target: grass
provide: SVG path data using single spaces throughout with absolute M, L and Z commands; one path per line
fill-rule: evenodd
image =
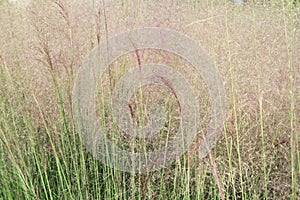
M 300 199 L 300 142 L 299 138 L 300 88 L 300 8 L 289 1 L 250 1 L 240 6 L 224 1 L 165 1 L 154 4 L 144 1 L 85 1 L 48 1 L 36 1 L 26 8 L 15 7 L 3 1 L 0 5 L 0 142 L 0 199 L 265 199 Z M 111 92 L 118 80 L 134 66 L 146 63 L 159 62 L 170 66 L 184 76 L 194 89 L 199 103 L 201 118 L 198 137 L 190 149 L 168 167 L 154 171 L 141 174 L 126 172 L 105 166 L 102 162 L 94 158 L 75 127 L 72 112 L 72 93 L 74 81 L 79 68 L 94 47 L 108 38 L 129 29 L 151 26 L 171 28 L 184 33 L 195 40 L 210 56 L 219 69 L 227 95 L 228 115 L 223 130 L 223 134 L 210 155 L 202 159 L 197 147 L 201 142 L 209 121 L 210 102 L 206 85 L 192 67 L 178 56 L 158 50 L 147 50 L 130 53 L 115 61 L 98 82 L 97 115 L 102 119 L 102 128 L 106 136 L 129 151 L 140 152 L 168 145 L 167 140 L 173 137 L 179 125 L 178 119 L 179 115 L 177 99 L 169 90 L 157 86 L 144 87 L 133 95 L 130 106 L 133 120 L 140 125 L 147 124 L 149 107 L 154 104 L 161 104 L 167 111 L 165 125 L 157 136 L 149 141 L 129 137 L 119 134 L 117 125 L 112 121 Z M 104 2 L 106 6 L 105 13 L 102 6 Z

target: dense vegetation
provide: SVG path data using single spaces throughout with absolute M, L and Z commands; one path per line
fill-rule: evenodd
M 14 5 L 3 0 L 0 3 L 0 178 L 0 199 L 295 199 L 299 199 L 300 195 L 300 45 L 300 9 L 291 1 L 253 1 L 249 0 L 242 5 L 235 5 L 229 1 L 212 0 L 208 1 L 153 1 L 106 1 L 36 0 L 26 7 Z M 196 144 L 201 143 L 200 139 L 181 157 L 177 159 L 167 168 L 143 174 L 132 174 L 105 166 L 88 152 L 74 124 L 72 113 L 72 91 L 75 78 L 79 68 L 92 49 L 104 40 L 124 31 L 149 26 L 171 28 L 183 33 L 194 39 L 210 56 L 219 69 L 226 90 L 228 116 L 223 129 L 223 135 L 209 157 L 200 160 Z M 162 52 L 149 50 L 142 53 L 144 61 L 163 61 L 184 75 L 199 94 L 199 106 L 203 112 L 203 118 L 199 133 L 199 138 L 203 134 L 209 117 L 207 111 L 210 105 L 206 87 L 201 78 L 193 73 L 193 69 L 172 55 Z M 116 61 L 100 82 L 107 91 L 100 94 L 109 99 L 108 83 L 114 85 L 121 76 L 133 65 L 137 65 L 137 56 L 133 53 Z M 148 101 L 158 101 L 167 100 L 168 110 L 171 114 L 175 103 L 173 95 L 166 92 L 164 98 L 153 98 Z M 138 103 L 133 100 L 134 113 L 138 114 Z M 174 127 L 169 125 L 165 126 L 167 132 L 171 132 Z M 106 123 L 111 120 L 107 116 Z

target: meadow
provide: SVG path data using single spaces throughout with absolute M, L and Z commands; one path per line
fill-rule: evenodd
M 142 0 L 99 1 L 89 0 L 34 0 L 25 7 L 2 0 L 0 4 L 0 199 L 143 199 L 289 199 L 296 200 L 300 198 L 300 4 L 287 0 L 250 0 L 238 6 L 227 0 L 209 0 L 205 1 L 185 0 L 146 1 Z M 95 101 L 98 116 L 102 121 L 102 127 L 110 139 L 132 152 L 144 152 L 162 147 L 179 127 L 179 115 L 177 99 L 171 92 L 163 87 L 144 87 L 132 97 L 130 107 L 133 120 L 142 125 L 148 121 L 146 111 L 149 105 L 156 104 L 164 106 L 167 113 L 167 121 L 157 137 L 147 142 L 126 137 L 119 134 L 117 125 L 113 123 L 110 105 L 111 89 L 118 85 L 118 80 L 134 66 L 144 63 L 164 63 L 180 73 L 192 85 L 198 100 L 201 116 L 196 139 L 186 152 L 164 168 L 143 173 L 125 172 L 105 165 L 90 152 L 76 126 L 73 113 L 72 99 L 74 86 L 79 69 L 93 49 L 106 40 L 122 32 L 145 27 L 156 27 L 172 29 L 184 34 L 196 41 L 210 57 L 220 73 L 226 94 L 226 120 L 222 128 L 222 134 L 215 147 L 208 156 L 202 158 L 199 149 L 210 118 L 210 100 L 207 87 L 201 76 L 194 71 L 193 67 L 177 56 L 160 50 L 145 50 L 125 55 L 113 63 L 98 82 L 98 92 Z

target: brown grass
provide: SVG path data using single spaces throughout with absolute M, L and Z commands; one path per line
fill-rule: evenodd
M 40 104 L 53 137 L 58 141 L 60 137 L 59 126 L 63 123 L 61 119 L 53 76 L 61 91 L 63 103 L 68 119 L 72 121 L 71 100 L 71 93 L 77 70 L 91 50 L 100 42 L 119 33 L 136 28 L 152 26 L 170 28 L 180 31 L 197 41 L 202 48 L 208 52 L 218 68 L 223 79 L 227 95 L 228 115 L 223 136 L 214 151 L 215 163 L 213 174 L 218 174 L 222 186 L 227 193 L 232 190 L 237 199 L 242 191 L 257 194 L 253 199 L 260 199 L 265 192 L 264 173 L 263 168 L 267 170 L 268 198 L 273 199 L 288 199 L 292 193 L 291 154 L 291 146 L 294 145 L 296 165 L 296 194 L 300 195 L 299 159 L 300 107 L 300 38 L 299 7 L 292 10 L 280 4 L 263 6 L 249 3 L 242 6 L 216 1 L 208 3 L 185 3 L 174 1 L 161 1 L 154 3 L 143 1 L 108 1 L 104 12 L 102 3 L 92 5 L 90 1 L 60 1 L 49 0 L 33 4 L 24 10 L 11 10 L 10 6 L 5 6 L 0 15 L 0 92 L 7 100 L 3 103 L 17 108 L 17 116 L 29 116 L 34 119 L 33 130 L 44 129 L 43 121 L 32 96 L 34 95 Z M 178 69 L 194 86 L 201 97 L 200 91 L 206 90 L 199 76 L 194 74 L 191 66 L 183 65 L 184 69 Z M 203 173 L 202 169 L 209 166 L 209 162 L 204 162 L 196 157 L 197 153 L 192 149 L 190 153 L 194 162 L 189 163 L 196 179 L 199 173 Z M 172 63 L 173 55 L 149 51 L 140 56 L 145 60 L 159 60 L 167 57 L 166 64 Z M 116 79 L 131 67 L 126 65 L 121 73 L 112 66 L 112 77 Z M 290 110 L 291 102 L 295 105 L 295 116 L 293 128 L 290 125 Z M 157 177 L 154 172 L 151 177 L 144 178 L 149 186 L 155 187 Z M 135 53 L 127 57 L 130 63 L 137 65 Z M 166 177 L 172 175 L 172 170 L 166 170 Z M 25 99 L 25 104 L 17 103 L 21 98 Z M 264 145 L 261 138 L 262 129 L 264 134 Z M 291 100 L 291 90 L 295 99 Z M 203 102 L 207 102 L 207 97 L 203 97 Z M 46 141 L 45 136 L 41 135 L 42 140 Z M 263 121 L 259 117 L 262 111 Z M 294 81 L 291 86 L 291 76 Z M 144 185 L 143 196 L 146 190 Z

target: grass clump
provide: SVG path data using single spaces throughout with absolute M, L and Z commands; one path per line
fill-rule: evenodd
M 45 1 L 34 1 L 25 8 L 16 7 L 4 1 L 0 5 L 0 60 L 0 199 L 296 199 L 300 197 L 300 128 L 299 123 L 300 103 L 300 41 L 299 6 L 295 6 L 292 1 L 248 1 L 242 5 L 235 5 L 228 1 L 167 1 L 151 3 L 146 1 L 88 1 L 49 0 Z M 150 26 L 170 28 L 184 33 L 195 40 L 211 57 L 221 74 L 227 94 L 228 115 L 224 127 L 222 136 L 212 153 L 206 158 L 200 160 L 197 148 L 206 129 L 209 118 L 210 102 L 206 85 L 201 78 L 185 60 L 169 53 L 157 50 L 145 50 L 126 55 L 115 61 L 99 81 L 99 99 L 95 104 L 99 110 L 98 117 L 104 119 L 103 128 L 109 137 L 127 149 L 141 152 L 145 151 L 143 141 L 138 142 L 141 146 L 132 146 L 131 139 L 118 133 L 118 128 L 111 118 L 110 89 L 114 87 L 119 79 L 134 66 L 138 66 L 141 59 L 143 63 L 160 62 L 170 66 L 186 78 L 193 87 L 197 96 L 202 118 L 199 127 L 199 137 L 188 151 L 166 168 L 142 174 L 134 174 L 107 167 L 89 153 L 75 127 L 72 112 L 72 92 L 75 78 L 79 68 L 94 47 L 106 39 L 126 30 Z M 142 124 L 147 122 L 147 108 L 152 104 L 160 104 L 166 108 L 168 121 L 157 137 L 147 144 L 147 149 L 155 149 L 164 145 L 169 136 L 172 137 L 178 128 L 178 104 L 172 93 L 164 88 L 150 86 L 138 91 L 131 99 L 132 113 L 136 122 Z

